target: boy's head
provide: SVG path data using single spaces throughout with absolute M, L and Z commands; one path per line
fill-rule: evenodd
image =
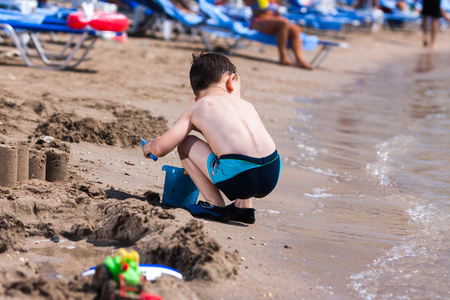
M 193 53 L 192 58 L 192 62 L 190 72 L 190 83 L 195 95 L 198 96 L 199 91 L 203 90 L 208 88 L 211 84 L 220 82 L 225 74 L 226 75 L 236 74 L 237 72 L 236 68 L 226 56 L 220 54 L 214 53 L 205 53 L 197 54 Z

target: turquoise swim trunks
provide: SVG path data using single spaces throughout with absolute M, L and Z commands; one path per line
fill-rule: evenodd
M 275 149 L 275 152 L 268 156 L 263 158 L 256 158 L 243 155 L 231 154 L 224 155 L 219 158 L 213 153 L 210 154 L 207 162 L 209 175 L 214 185 L 220 189 L 230 200 L 241 199 L 246 199 L 251 197 L 262 198 L 269 194 L 275 187 L 278 181 L 281 169 L 281 160 L 279 155 Z

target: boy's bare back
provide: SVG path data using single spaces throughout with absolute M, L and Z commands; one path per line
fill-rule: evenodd
M 226 154 L 240 154 L 255 157 L 263 157 L 275 152 L 275 144 L 270 135 L 269 135 L 253 105 L 237 96 L 223 92 L 219 90 L 213 90 L 213 91 L 197 101 L 190 109 L 190 117 L 194 130 L 201 132 L 215 154 L 219 156 Z
M 221 86 L 211 86 L 201 92 L 195 103 L 182 114 L 171 129 L 164 135 L 156 138 L 150 146 L 150 148 L 143 149 L 158 156 L 163 156 L 170 152 L 185 139 L 192 130 L 198 131 L 202 134 L 212 151 L 219 157 L 225 154 L 240 154 L 257 158 L 266 156 L 274 152 L 276 148 L 275 143 L 265 128 L 258 114 L 252 104 L 240 98 L 240 83 L 238 77 L 232 80 L 229 76 L 225 76 Z M 234 90 L 230 93 L 224 89 L 226 77 L 231 82 L 235 82 Z

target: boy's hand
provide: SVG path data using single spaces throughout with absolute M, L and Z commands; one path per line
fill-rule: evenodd
M 150 158 L 154 160 L 155 161 L 159 158 L 155 156 L 151 153 L 150 149 L 151 143 L 154 140 L 147 141 L 149 142 L 145 141 L 142 137 L 140 138 L 141 140 L 143 152 L 145 158 Z
M 150 152 L 150 148 L 151 142 L 154 140 L 149 140 L 151 141 L 148 141 L 144 144 L 142 148 L 144 156 L 144 157 L 149 158 L 150 156 L 151 150 Z

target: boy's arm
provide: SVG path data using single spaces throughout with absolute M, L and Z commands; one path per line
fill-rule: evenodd
M 191 121 L 191 108 L 182 114 L 178 119 L 172 128 L 162 135 L 146 143 L 143 148 L 144 156 L 148 157 L 150 153 L 158 157 L 162 157 L 169 153 L 183 141 L 193 128 Z

